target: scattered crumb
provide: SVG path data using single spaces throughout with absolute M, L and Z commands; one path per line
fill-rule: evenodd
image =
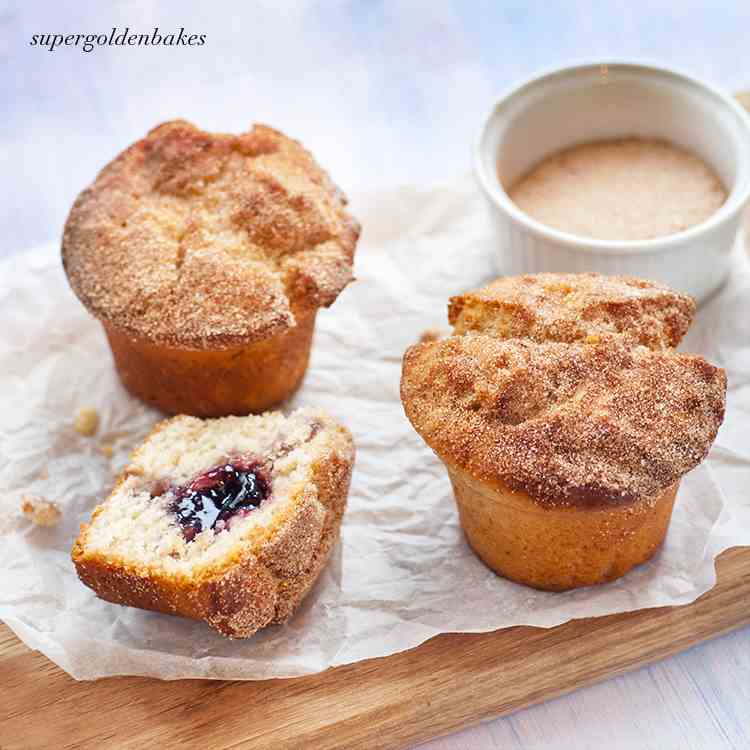
M 593 334 L 589 334 L 584 340 L 585 343 L 590 344 L 596 344 L 600 343 L 601 339 L 599 335 Z
M 39 479 L 46 480 L 49 478 L 49 474 L 47 468 L 43 467 L 41 471 L 39 473 Z
M 439 328 L 432 328 L 423 331 L 419 339 L 419 343 L 423 343 L 440 340 L 446 337 L 448 333 L 444 330 Z
M 114 450 L 112 443 L 107 442 L 103 442 L 100 446 L 100 450 L 103 455 L 108 458 L 112 458 Z
M 62 514 L 60 509 L 56 503 L 47 500 L 39 496 L 29 495 L 22 496 L 21 507 L 21 511 L 30 521 L 39 526 L 48 527 L 56 525 L 61 520 Z
M 99 428 L 99 416 L 97 410 L 87 407 L 79 409 L 74 422 L 74 427 L 79 434 L 86 436 L 93 436 Z

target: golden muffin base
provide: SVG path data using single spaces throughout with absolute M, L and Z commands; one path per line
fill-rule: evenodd
M 535 501 L 525 492 L 513 490 L 499 483 L 493 485 L 477 480 L 458 467 L 446 464 L 453 487 L 461 523 L 468 542 L 477 555 L 494 571 L 505 578 L 542 590 L 561 591 L 613 581 L 653 556 L 663 542 L 670 521 L 679 480 L 658 496 L 618 506 L 543 505 Z
M 103 323 L 120 379 L 130 393 L 168 414 L 185 414 L 200 417 L 215 417 L 263 412 L 285 400 L 297 390 L 307 369 L 317 310 L 297 315 L 297 325 L 282 334 L 247 345 L 218 350 L 192 350 L 159 345 L 121 333 L 111 325 Z

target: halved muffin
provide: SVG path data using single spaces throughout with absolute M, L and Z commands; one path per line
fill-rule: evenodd
M 695 310 L 695 300 L 658 283 L 622 276 L 604 276 L 593 273 L 571 274 L 542 273 L 513 277 L 500 277 L 485 287 L 452 297 L 449 303 L 449 320 L 456 334 L 480 332 L 500 338 L 531 338 L 537 341 L 594 342 L 611 335 L 623 336 L 632 342 L 657 349 L 677 346 L 690 326 Z
M 419 434 L 445 464 L 453 485 L 461 522 L 470 545 L 491 568 L 505 577 L 541 589 L 562 590 L 613 580 L 653 555 L 665 537 L 679 480 L 705 457 L 723 420 L 726 383 L 725 373 L 699 357 L 633 346 L 623 337 L 608 337 L 595 344 L 538 342 L 529 338 L 502 340 L 479 332 L 412 346 L 405 354 L 400 393 L 406 414 Z
M 277 412 L 255 417 L 230 417 L 206 421 L 182 415 L 160 423 L 133 455 L 108 498 L 94 510 L 90 524 L 84 524 L 71 554 L 80 579 L 106 601 L 200 619 L 226 636 L 245 638 L 265 625 L 286 621 L 319 575 L 338 536 L 355 456 L 350 432 L 320 410 L 302 409 L 287 417 Z
M 316 315 L 320 307 L 329 307 L 352 278 L 352 262 L 360 227 L 346 210 L 346 199 L 301 144 L 262 124 L 241 135 L 207 133 L 182 120 L 161 124 L 107 165 L 93 184 L 78 196 L 67 220 L 62 241 L 63 264 L 74 292 L 105 329 L 122 382 L 132 393 L 168 413 L 214 416 L 260 412 L 286 399 L 299 386 L 307 366 Z

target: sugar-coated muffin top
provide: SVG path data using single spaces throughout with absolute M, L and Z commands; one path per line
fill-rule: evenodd
M 512 489 L 524 491 L 541 503 L 569 505 L 622 504 L 659 495 L 706 456 L 724 416 L 726 373 L 700 357 L 630 345 L 623 337 L 609 337 L 596 344 L 547 342 L 541 343 L 528 338 L 502 340 L 479 332 L 411 346 L 404 356 L 401 393 L 406 414 L 419 434 L 444 461 L 458 466 L 482 481 L 500 482 Z
M 677 346 L 687 331 L 696 309 L 693 299 L 658 283 L 624 276 L 605 276 L 594 273 L 568 274 L 541 273 L 541 274 L 498 278 L 487 286 L 451 298 L 449 305 L 449 320 L 458 334 L 474 331 L 487 333 L 500 338 L 528 337 L 538 341 L 596 341 L 611 334 L 623 336 L 632 342 L 657 349 Z
M 301 144 L 266 126 L 256 124 L 251 131 L 238 135 L 207 133 L 182 120 L 161 124 L 113 160 L 77 198 L 66 223 L 62 245 L 63 262 L 73 290 L 95 316 L 123 332 L 161 344 L 200 349 L 224 348 L 273 336 L 294 326 L 297 313 L 331 304 L 352 278 L 352 262 L 360 226 L 346 211 L 346 199 Z

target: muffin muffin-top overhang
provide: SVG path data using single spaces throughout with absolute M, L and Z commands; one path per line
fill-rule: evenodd
M 346 199 L 301 144 L 266 126 L 256 124 L 251 131 L 238 135 L 207 133 L 182 120 L 161 124 L 113 160 L 77 198 L 66 223 L 62 245 L 63 264 L 74 292 L 97 319 L 135 337 L 170 346 L 200 349 L 226 348 L 268 338 L 295 326 L 295 315 L 330 305 L 352 278 L 352 261 L 360 227 L 346 210 Z
M 404 356 L 401 394 L 406 414 L 418 432 L 443 461 L 457 465 L 482 481 L 495 482 L 527 493 L 540 504 L 580 506 L 616 505 L 658 495 L 704 459 L 723 419 L 726 382 L 725 373 L 699 357 L 630 346 L 614 337 L 595 344 L 541 343 L 526 339 L 500 340 L 477 332 L 412 346 Z

